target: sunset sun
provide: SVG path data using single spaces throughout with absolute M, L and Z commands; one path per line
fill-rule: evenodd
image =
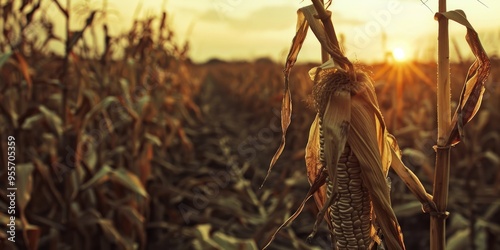
M 393 49 L 392 53 L 395 60 L 399 62 L 407 61 L 406 60 L 407 58 L 403 49 L 399 47 Z

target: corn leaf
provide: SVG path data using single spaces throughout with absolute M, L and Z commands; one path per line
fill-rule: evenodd
M 476 58 L 468 71 L 460 97 L 458 106 L 452 120 L 452 128 L 448 137 L 448 145 L 454 145 L 460 142 L 463 137 L 463 128 L 476 114 L 480 107 L 485 89 L 485 83 L 489 74 L 491 66 L 490 61 L 481 43 L 477 33 L 466 17 L 465 13 L 461 10 L 455 10 L 442 13 L 436 13 L 435 18 L 447 18 L 461 24 L 467 28 L 466 39 L 473 53 Z
M 19 68 L 25 79 L 27 84 L 27 97 L 30 98 L 31 98 L 32 83 L 32 79 L 31 79 L 29 66 L 28 64 L 22 55 L 22 54 L 16 51 L 14 54 L 18 62 Z
M 80 188 L 81 191 L 91 188 L 109 180 L 112 180 L 118 183 L 132 191 L 148 199 L 148 195 L 146 191 L 139 178 L 134 174 L 122 168 L 116 169 L 116 170 L 107 165 L 103 166 L 90 180 L 83 184 Z
M 274 239 L 276 235 L 282 228 L 287 226 L 295 220 L 300 214 L 305 206 L 306 202 L 313 196 L 316 204 L 319 208 L 323 207 L 327 198 L 326 189 L 326 178 L 327 176 L 325 171 L 323 171 L 324 167 L 320 160 L 319 154 L 320 150 L 319 120 L 319 115 L 317 115 L 311 126 L 308 141 L 305 152 L 305 157 L 308 179 L 311 186 L 306 196 L 293 214 L 282 224 L 275 230 L 262 249 L 267 249 Z M 330 228 L 332 228 L 330 220 L 326 220 Z
M 285 88 L 282 103 L 281 115 L 282 137 L 281 143 L 272 159 L 266 176 L 263 182 L 265 182 L 269 175 L 271 170 L 281 155 L 286 144 L 286 132 L 291 122 L 292 104 L 289 80 L 289 75 L 291 70 L 295 63 L 308 31 L 310 25 L 314 33 L 322 45 L 324 45 L 330 54 L 334 54 L 337 53 L 333 47 L 328 41 L 329 41 L 322 24 L 315 16 L 317 13 L 313 5 L 311 5 L 301 8 L 297 12 L 297 17 L 296 34 L 292 41 L 292 45 L 288 54 L 284 70 L 285 84 Z
M 301 48 L 307 34 L 308 28 L 309 27 L 304 17 L 299 9 L 298 14 L 298 19 L 296 29 L 296 34 L 292 41 L 292 45 L 289 52 L 285 66 L 284 72 L 285 84 L 284 93 L 282 101 L 281 117 L 281 121 L 282 137 L 280 144 L 275 154 L 272 159 L 266 176 L 261 186 L 262 187 L 269 175 L 273 167 L 276 163 L 282 153 L 286 143 L 286 133 L 291 121 L 292 105 L 291 95 L 289 83 L 289 78 L 290 72 L 296 61 Z
M 92 176 L 92 178 L 85 183 L 80 186 L 80 191 L 83 191 L 98 185 L 108 180 L 109 180 L 109 175 L 113 170 L 110 166 L 106 165 L 104 165 L 99 171 Z
M 119 169 L 113 171 L 111 176 L 110 176 L 112 180 L 114 180 L 118 182 L 129 189 L 130 190 L 144 197 L 144 198 L 148 198 L 149 196 L 141 182 L 138 176 L 127 170 L 123 168 L 119 168 Z
M 82 123 L 82 129 L 85 129 L 86 127 L 94 116 L 101 112 L 102 112 L 111 105 L 115 103 L 118 103 L 118 99 L 116 97 L 112 96 L 107 96 L 109 97 L 104 98 L 101 102 L 96 105 L 86 114 Z
M 426 212 L 437 212 L 437 208 L 435 204 L 432 199 L 432 196 L 426 192 L 422 184 L 418 178 L 409 168 L 405 166 L 401 159 L 401 154 L 399 148 L 395 139 L 392 135 L 388 134 L 387 138 L 388 142 L 391 146 L 392 163 L 391 166 L 396 173 L 403 181 L 410 190 L 413 193 L 423 206 L 423 210 Z
M 301 203 L 294 213 L 283 223 L 276 229 L 266 243 L 266 245 L 261 249 L 263 250 L 267 249 L 274 239 L 277 233 L 283 228 L 287 226 L 293 222 L 300 214 L 303 210 L 307 201 L 314 196 L 317 206 L 321 207 L 326 203 L 324 202 L 327 198 L 326 191 L 326 176 L 325 171 L 319 170 L 318 176 L 316 175 L 306 196 Z M 331 226 L 329 221 L 328 219 L 329 226 Z

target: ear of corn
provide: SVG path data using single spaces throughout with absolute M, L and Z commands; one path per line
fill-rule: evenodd
M 319 136 L 320 148 L 319 155 L 321 164 L 324 166 L 328 175 L 327 182 L 334 183 L 338 182 L 337 169 L 337 165 L 342 154 L 347 140 L 351 112 L 350 109 L 351 96 L 348 85 L 344 85 L 341 78 L 339 82 L 330 82 L 336 86 L 331 87 L 332 91 L 330 96 L 326 95 L 318 95 L 319 100 L 315 101 L 319 112 Z M 328 191 L 327 198 L 324 204 L 331 204 L 336 198 L 338 191 L 336 185 L 330 185 Z M 317 219 L 321 220 L 328 209 L 328 205 L 323 205 Z M 314 236 L 317 229 L 317 223 L 315 223 L 313 234 L 310 236 Z M 341 110 L 337 107 L 343 107 Z
M 391 206 L 390 197 L 390 188 L 386 179 L 392 160 L 396 163 L 396 172 L 416 195 L 424 206 L 424 211 L 436 211 L 432 196 L 428 195 L 419 180 L 401 161 L 398 147 L 394 139 L 387 131 L 377 100 L 371 79 L 361 71 L 355 71 L 351 63 L 342 54 L 339 48 L 331 45 L 323 26 L 315 17 L 317 13 L 312 5 L 299 10 L 297 29 L 285 66 L 285 92 L 282 105 L 282 141 L 270 164 L 269 172 L 278 159 L 285 145 L 285 135 L 291 120 L 291 93 L 289 88 L 288 75 L 296 60 L 309 25 L 322 45 L 333 58 L 321 66 L 311 70 L 310 75 L 314 82 L 313 94 L 317 110 L 317 115 L 311 126 L 305 156 L 308 177 L 311 187 L 302 203 L 292 216 L 276 230 L 264 249 L 270 244 L 279 230 L 290 223 L 299 215 L 308 199 L 313 196 L 320 211 L 309 238 L 313 237 L 320 222 L 326 218 L 336 246 L 341 249 L 368 249 L 376 244 L 387 249 L 405 249 L 402 232 Z M 383 235 L 383 242 L 379 236 L 378 231 Z
M 339 197 L 330 204 L 322 193 L 315 196 L 315 200 L 319 208 L 330 206 L 329 220 L 337 240 L 346 239 L 345 233 L 340 232 L 338 225 L 344 224 L 343 228 L 355 224 L 352 228 L 362 229 L 362 225 L 371 224 L 369 233 L 361 229 L 359 234 L 350 233 L 356 241 L 357 247 L 367 248 L 370 243 L 365 243 L 366 233 L 374 241 L 378 241 L 374 229 L 375 221 L 380 227 L 387 245 L 391 249 L 404 249 L 401 230 L 390 204 L 389 190 L 386 179 L 392 156 L 388 142 L 385 138 L 387 133 L 383 120 L 379 112 L 378 106 L 371 81 L 363 74 L 357 74 L 358 81 L 352 82 L 346 73 L 332 71 L 324 74 L 321 80 L 316 84 L 315 97 L 319 114 L 313 123 L 306 152 L 306 158 L 309 180 L 313 182 L 320 168 L 322 145 L 321 133 L 324 133 L 324 162 L 330 176 L 334 176 L 327 185 L 332 185 L 333 195 L 337 193 Z M 341 140 L 329 134 L 345 134 L 349 150 L 344 151 Z M 370 216 L 363 216 L 367 199 L 371 201 Z M 342 212 L 350 208 L 358 208 L 362 211 L 353 211 L 348 215 Z M 337 242 L 339 246 L 354 247 L 353 245 L 346 245 L 342 242 Z M 326 108 L 322 108 L 327 97 L 329 101 Z M 336 156 L 343 153 L 340 163 Z M 350 129 L 344 128 L 345 124 L 349 124 Z M 352 179 L 355 175 L 359 180 Z M 330 164 L 332 161 L 339 164 Z M 322 125 L 321 115 L 324 119 Z M 346 219 L 352 220 L 347 223 Z

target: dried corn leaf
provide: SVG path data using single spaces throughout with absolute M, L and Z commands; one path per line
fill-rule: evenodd
M 30 99 L 31 97 L 32 83 L 32 79 L 31 79 L 29 66 L 24 58 L 21 53 L 20 53 L 16 51 L 14 54 L 18 63 L 18 66 L 26 81 L 27 85 L 27 98 Z
M 437 211 L 436 206 L 432 199 L 432 196 L 426 192 L 422 184 L 417 177 L 409 168 L 405 166 L 401 159 L 401 153 L 395 139 L 392 135 L 388 134 L 387 137 L 388 142 L 391 146 L 392 163 L 391 166 L 392 168 L 410 190 L 417 198 L 423 206 L 423 210 L 426 212 L 433 212 Z
M 297 11 L 297 17 L 296 34 L 292 41 L 292 45 L 289 52 L 285 66 L 284 72 L 285 82 L 285 88 L 282 103 L 281 115 L 282 135 L 282 139 L 277 151 L 271 161 L 268 172 L 264 180 L 265 181 L 269 175 L 272 168 L 282 153 L 286 143 L 286 132 L 291 122 L 292 104 L 289 80 L 289 75 L 291 70 L 295 63 L 308 31 L 309 26 L 321 44 L 332 57 L 346 59 L 340 51 L 340 49 L 333 46 L 329 40 L 322 23 L 316 18 L 317 12 L 313 4 L 302 8 Z M 340 67 L 331 59 L 319 68 L 335 68 Z M 314 75 L 316 71 L 309 73 Z
M 273 157 L 269 166 L 267 174 L 261 186 L 262 187 L 264 183 L 269 176 L 270 172 L 282 153 L 286 143 L 286 133 L 291 121 L 292 105 L 291 95 L 289 83 L 289 78 L 290 72 L 296 61 L 301 48 L 307 34 L 308 24 L 304 17 L 299 10 L 298 13 L 298 19 L 296 29 L 296 34 L 292 41 L 292 45 L 289 52 L 285 66 L 284 72 L 285 84 L 284 93 L 282 101 L 281 117 L 281 121 L 282 137 L 280 144 L 277 151 Z
M 90 180 L 85 183 L 81 185 L 80 190 L 82 191 L 91 188 L 109 180 L 112 180 L 119 183 L 130 190 L 148 199 L 148 195 L 146 191 L 139 178 L 134 174 L 122 168 L 116 170 L 107 165 L 103 166 Z
M 122 184 L 123 186 L 128 188 L 138 194 L 146 198 L 149 198 L 148 194 L 145 189 L 140 180 L 139 177 L 131 172 L 123 168 L 118 168 L 120 169 L 115 170 L 111 176 L 111 180 L 112 179 Z
M 326 192 L 326 188 L 325 183 L 327 175 L 326 176 L 325 171 L 319 170 L 318 169 L 319 173 L 315 177 L 313 183 L 312 181 L 311 186 L 306 196 L 302 202 L 293 214 L 282 224 L 275 230 L 271 236 L 267 241 L 265 246 L 261 249 L 263 250 L 267 249 L 272 242 L 275 238 L 276 234 L 283 228 L 287 226 L 295 220 L 300 214 L 303 210 L 307 201 L 314 196 L 316 203 L 318 207 L 322 207 L 327 197 Z M 310 181 L 313 178 L 309 178 Z M 330 223 L 329 219 L 328 221 L 329 225 Z M 320 158 L 315 158 L 318 159 Z
M 465 13 L 461 10 L 455 10 L 442 13 L 436 13 L 435 18 L 447 18 L 461 24 L 467 28 L 466 39 L 476 59 L 475 60 L 469 69 L 466 77 L 464 86 L 462 90 L 458 106 L 452 121 L 452 128 L 450 134 L 448 137 L 448 145 L 454 145 L 460 142 L 463 137 L 463 128 L 475 115 L 478 111 L 480 107 L 485 89 L 485 83 L 489 74 L 491 66 L 490 61 L 481 43 L 477 33 L 466 17 Z
M 42 114 L 53 133 L 59 138 L 61 137 L 63 132 L 62 121 L 58 114 L 44 106 L 40 106 L 39 109 L 40 113 Z
M 116 97 L 112 96 L 107 96 L 109 97 L 104 98 L 101 102 L 96 105 L 86 114 L 82 123 L 82 129 L 85 129 L 86 127 L 90 122 L 93 117 L 99 113 L 102 112 L 111 105 L 117 103 L 118 103 L 118 99 Z
M 93 187 L 108 180 L 109 178 L 108 174 L 113 170 L 110 166 L 106 165 L 104 165 L 98 172 L 94 174 L 90 180 L 80 186 L 80 190 L 83 191 L 85 190 Z
M 34 163 L 25 163 L 17 165 L 17 183 L 18 193 L 17 201 L 21 215 L 23 217 L 24 212 L 27 205 L 31 198 L 31 196 L 33 185 L 32 173 L 34 169 Z M 22 218 L 25 223 L 24 219 Z

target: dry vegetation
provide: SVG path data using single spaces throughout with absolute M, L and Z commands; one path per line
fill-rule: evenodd
M 261 246 L 300 203 L 309 188 L 305 172 L 304 153 L 309 127 L 315 116 L 309 97 L 312 85 L 306 72 L 314 65 L 299 65 L 294 68 L 290 79 L 295 95 L 293 122 L 288 133 L 288 145 L 265 186 L 259 189 L 280 138 L 279 111 L 282 89 L 282 66 L 266 60 L 227 63 L 214 61 L 201 65 L 190 64 L 188 45 L 177 44 L 164 15 L 136 20 L 132 30 L 116 37 L 104 37 L 105 51 L 87 45 L 91 39 L 97 39 L 89 29 L 108 29 L 102 21 L 91 20 L 95 12 L 88 12 L 88 29 L 75 30 L 69 39 L 55 37 L 52 32 L 53 22 L 35 2 L 23 1 L 26 5 L 7 3 L 1 6 L 3 33 L 0 37 L 0 161 L 0 249 L 255 249 Z M 450 249 L 500 249 L 500 129 L 497 123 L 500 118 L 500 61 L 492 59 L 492 68 L 481 111 L 467 127 L 465 141 L 452 150 L 449 207 L 448 245 Z M 380 104 L 390 132 L 397 136 L 406 163 L 430 191 L 434 168 L 435 120 L 435 91 L 424 77 L 407 68 L 407 77 L 393 79 L 377 73 L 385 68 L 413 67 L 432 80 L 435 75 L 435 64 L 363 65 L 373 73 Z M 404 233 L 407 249 L 426 249 L 429 244 L 429 218 L 421 212 L 420 203 L 391 172 L 393 206 Z M 301 215 L 292 225 L 279 233 L 270 249 L 322 249 L 330 247 L 329 232 L 324 223 L 311 246 L 304 242 L 314 223 L 317 207 L 310 201 Z M 8 135 L 16 138 L 16 244 L 7 240 L 8 211 L 6 154 Z M 459 91 L 469 63 L 452 64 L 453 90 Z M 55 55 L 47 47 L 48 41 L 65 43 L 69 49 L 67 55 Z M 43 27 L 36 33 L 30 32 L 30 26 Z M 459 93 L 454 91 L 452 100 L 457 100 Z M 115 54 L 122 54 L 122 58 L 116 59 Z

